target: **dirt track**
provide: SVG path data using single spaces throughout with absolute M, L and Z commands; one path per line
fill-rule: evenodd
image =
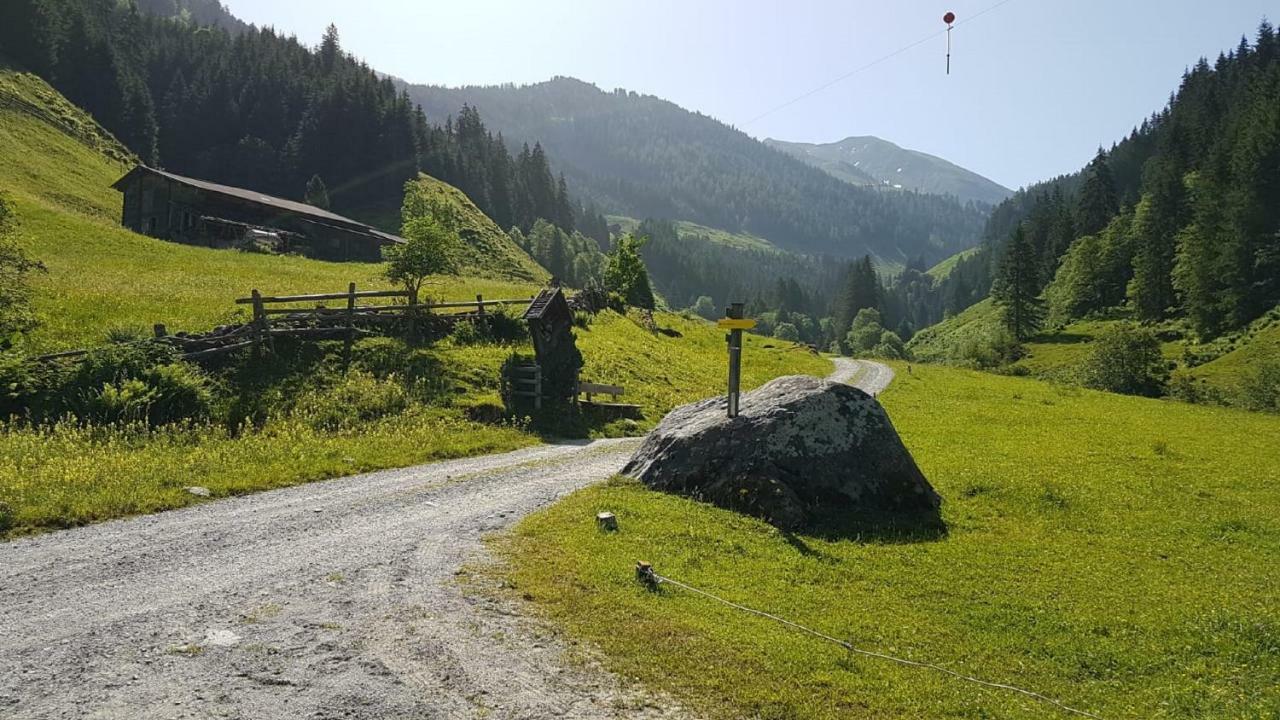
M 480 539 L 571 491 L 616 473 L 639 442 L 635 439 L 541 446 L 516 452 L 337 479 L 0 544 L 0 718 L 528 718 L 679 717 L 683 713 L 666 700 L 649 698 L 589 663 L 566 662 L 565 646 L 537 623 L 517 617 L 503 604 L 463 593 L 454 576 L 484 550 Z M 839 360 L 833 377 L 878 393 L 892 378 L 892 371 L 878 364 Z

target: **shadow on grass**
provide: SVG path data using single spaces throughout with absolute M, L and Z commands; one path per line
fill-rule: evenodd
M 1065 344 L 1067 345 L 1091 342 L 1094 338 L 1090 335 L 1080 333 L 1058 332 L 1057 333 L 1036 335 L 1031 342 L 1045 344 Z
M 802 535 L 829 541 L 847 541 L 861 544 L 882 545 L 909 544 L 940 541 L 948 536 L 948 529 L 938 510 L 920 511 L 899 511 L 876 509 L 841 508 L 831 510 L 820 515 L 805 528 L 795 529 Z M 787 532 L 787 542 L 798 548 L 804 544 L 802 539 Z
M 541 409 L 517 411 L 516 417 L 524 419 L 529 430 L 545 442 L 552 442 L 596 436 L 613 437 L 631 437 L 643 435 L 651 425 L 647 423 L 642 410 L 563 402 L 559 403 L 545 403 Z

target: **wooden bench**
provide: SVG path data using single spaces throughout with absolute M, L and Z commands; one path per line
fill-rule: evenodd
M 612 401 L 616 403 L 617 399 L 623 395 L 625 391 L 622 386 L 600 384 L 585 382 L 579 382 L 577 388 L 577 394 L 586 395 L 586 402 L 593 402 L 593 396 L 598 394 L 603 395 L 609 395 Z
M 621 386 L 600 384 L 580 381 L 577 385 L 577 391 L 575 395 L 575 402 L 595 408 L 600 408 L 614 414 L 626 417 L 638 415 L 641 409 L 639 405 L 621 403 L 617 400 L 624 395 L 626 390 Z M 593 397 L 597 395 L 606 395 L 610 397 L 610 402 L 596 402 Z M 585 400 L 579 400 L 578 395 L 585 395 Z

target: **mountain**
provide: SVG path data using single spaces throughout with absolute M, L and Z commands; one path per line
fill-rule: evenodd
M 1013 191 L 980 175 L 941 158 L 918 151 L 906 149 L 888 141 L 872 136 L 855 136 L 833 143 L 815 144 L 766 139 L 765 144 L 791 155 L 840 179 L 855 185 L 916 191 L 930 194 L 955 196 L 959 201 L 995 205 L 1012 195 Z
M 760 236 L 780 247 L 798 252 L 850 258 L 870 253 L 886 263 L 901 265 L 919 256 L 933 263 L 976 244 L 985 215 L 981 210 L 949 198 L 910 192 L 886 193 L 845 183 L 714 119 L 653 96 L 620 90 L 607 92 L 582 81 L 563 77 L 532 85 L 451 88 L 407 85 L 408 94 L 436 121 L 458 114 L 464 105 L 478 109 L 489 127 L 502 133 L 509 146 L 540 143 L 555 170 L 565 175 L 575 189 L 611 214 L 690 221 L 710 227 Z

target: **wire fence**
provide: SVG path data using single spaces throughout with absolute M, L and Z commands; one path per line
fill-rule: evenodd
M 669 584 L 738 610 L 767 619 L 841 647 L 853 654 L 889 661 L 906 666 L 933 670 L 977 685 L 1016 693 L 1054 706 L 1067 713 L 1097 720 L 1103 720 L 1099 715 L 1072 707 L 1060 701 L 1037 692 L 1008 684 L 989 681 L 955 671 L 938 664 L 908 659 L 858 648 L 848 642 L 767 612 L 742 605 L 688 584 L 659 574 L 646 564 L 642 563 L 637 566 L 637 574 L 641 581 L 653 587 L 663 584 Z

